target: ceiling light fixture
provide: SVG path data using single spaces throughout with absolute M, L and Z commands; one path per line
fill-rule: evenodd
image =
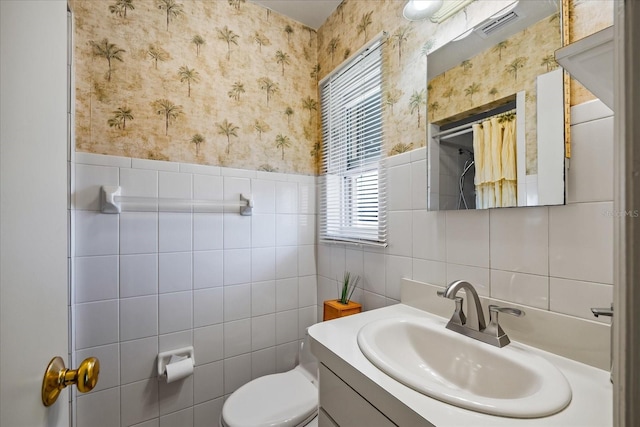
M 417 21 L 429 18 L 440 9 L 443 3 L 443 0 L 409 0 L 403 10 L 403 15 L 405 19 L 412 21 Z

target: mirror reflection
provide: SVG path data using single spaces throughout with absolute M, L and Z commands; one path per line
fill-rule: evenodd
M 549 0 L 532 2 L 522 1 L 513 4 L 427 56 L 428 104 L 428 167 L 429 210 L 466 209 L 564 204 L 564 112 L 563 75 L 554 58 L 554 51 L 562 46 L 560 1 Z

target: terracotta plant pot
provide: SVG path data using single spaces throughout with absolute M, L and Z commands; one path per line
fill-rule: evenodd
M 330 300 L 324 301 L 323 321 L 329 320 L 346 316 L 359 313 L 362 311 L 362 305 L 354 301 L 350 301 L 346 304 L 342 304 L 339 300 L 335 300 Z

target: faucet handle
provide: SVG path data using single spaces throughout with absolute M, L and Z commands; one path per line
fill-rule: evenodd
M 490 323 L 483 332 L 497 338 L 499 348 L 509 344 L 510 340 L 499 324 L 498 319 L 498 314 L 503 313 L 519 317 L 525 316 L 525 312 L 522 310 L 510 307 L 502 307 L 495 305 L 489 305 Z
M 451 324 L 452 322 L 461 326 L 466 324 L 466 317 L 463 310 L 463 304 L 464 298 L 456 296 L 454 299 L 455 305 L 455 310 L 450 320 Z M 437 291 L 437 296 L 444 298 L 446 298 L 444 292 L 445 291 Z
M 498 318 L 498 313 L 503 313 L 512 315 L 516 317 L 521 317 L 525 315 L 525 312 L 522 310 L 510 307 L 502 307 L 495 305 L 489 305 L 490 319 L 494 317 L 495 312 L 495 317 L 496 323 Z

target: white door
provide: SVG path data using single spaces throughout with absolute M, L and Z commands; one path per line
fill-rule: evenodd
M 68 361 L 68 246 L 67 169 L 67 1 L 0 0 L 0 418 L 0 427 L 29 426 L 69 426 L 69 393 L 66 389 L 52 407 L 45 408 L 41 401 L 41 384 L 44 371 L 50 359 L 57 355 Z

